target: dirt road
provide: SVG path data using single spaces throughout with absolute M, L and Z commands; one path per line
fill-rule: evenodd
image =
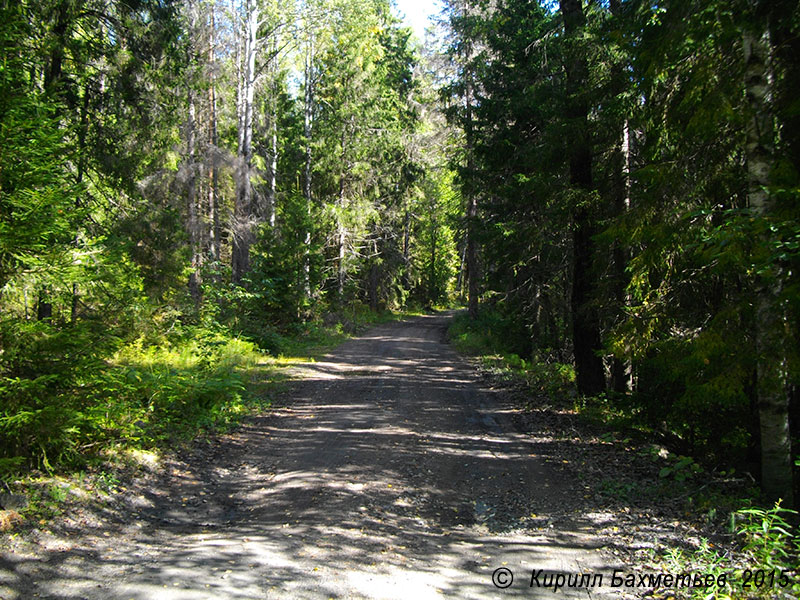
M 141 490 L 127 501 L 136 518 L 99 525 L 94 531 L 55 540 L 38 553 L 4 555 L 0 564 L 0 598 L 171 599 L 197 599 L 458 598 L 621 597 L 609 587 L 613 566 L 596 546 L 590 523 L 580 516 L 580 489 L 556 466 L 559 461 L 547 439 L 522 433 L 515 427 L 514 410 L 488 388 L 445 342 L 446 314 L 381 325 L 339 347 L 323 361 L 300 366 L 280 408 L 261 416 L 184 463 L 176 463 L 154 488 Z M 604 585 L 586 585 L 554 591 L 544 586 L 556 572 L 577 582 L 580 574 L 604 574 Z M 515 577 L 508 589 L 498 589 L 492 582 L 509 583 L 509 572 Z

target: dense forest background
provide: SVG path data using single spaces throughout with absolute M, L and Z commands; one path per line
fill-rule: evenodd
M 766 497 L 792 503 L 799 456 L 798 344 L 800 232 L 800 9 L 792 0 L 449 1 L 439 27 L 421 45 L 393 14 L 388 0 L 103 0 L 0 0 L 0 474 L 75 466 L 113 447 L 158 444 L 194 427 L 224 422 L 246 409 L 247 371 L 265 353 L 279 355 L 325 326 L 350 322 L 367 311 L 467 304 L 468 318 L 456 333 L 523 365 L 535 380 L 585 409 L 600 408 L 712 468 L 745 468 L 759 477 Z

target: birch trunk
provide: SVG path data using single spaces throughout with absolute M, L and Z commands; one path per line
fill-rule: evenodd
M 622 215 L 630 209 L 630 139 L 629 124 L 626 118 L 623 124 L 622 132 L 618 154 L 618 161 L 615 185 L 614 212 L 616 216 Z M 624 317 L 623 311 L 625 306 L 629 305 L 630 300 L 626 291 L 628 280 L 626 270 L 629 253 L 620 240 L 616 240 L 612 252 L 612 259 L 614 275 L 614 294 L 617 306 L 621 307 L 620 318 Z M 614 391 L 620 393 L 632 392 L 634 387 L 633 365 L 630 359 L 614 357 L 611 367 L 611 378 Z
M 631 158 L 629 122 L 626 117 L 622 123 L 621 134 L 614 161 L 613 208 L 615 217 L 619 217 L 630 209 L 630 176 Z M 612 251 L 613 293 L 616 304 L 619 308 L 618 319 L 625 319 L 624 308 L 629 305 L 630 300 L 626 291 L 628 280 L 626 269 L 629 258 L 629 251 L 618 238 L 614 243 Z M 611 384 L 615 392 L 622 393 L 632 392 L 634 387 L 634 378 L 632 360 L 615 356 L 611 365 Z M 619 63 L 614 68 L 615 87 L 614 92 L 617 96 L 624 91 L 625 71 L 623 64 Z M 613 20 L 623 19 L 621 0 L 610 0 L 609 6 Z
M 275 227 L 276 217 L 277 168 L 278 151 L 277 140 L 278 134 L 277 93 L 278 95 L 277 80 L 278 71 L 277 64 L 277 40 L 273 37 L 271 44 L 270 87 L 269 110 L 269 142 L 270 146 L 267 167 L 267 187 L 265 203 L 266 207 L 266 220 L 271 229 Z
M 345 197 L 344 198 L 345 186 L 345 176 L 344 171 L 341 171 L 339 181 L 339 188 L 337 202 L 337 241 L 338 249 L 337 272 L 337 298 L 340 303 L 343 303 L 346 271 L 345 273 L 345 262 L 347 233 L 343 223 L 343 216 Z M 343 127 L 341 140 L 342 146 L 341 164 L 344 166 L 345 162 L 345 131 Z
M 793 490 L 788 389 L 786 385 L 786 360 L 783 347 L 786 326 L 780 299 L 783 274 L 778 264 L 771 264 L 760 276 L 756 288 L 756 327 L 755 336 L 757 356 L 757 395 L 761 441 L 761 478 L 763 491 L 771 500 L 783 499 L 785 506 L 793 506 Z M 774 122 L 770 108 L 769 64 L 770 56 L 770 40 L 767 30 L 755 31 L 746 28 L 743 35 L 746 96 L 749 112 L 746 128 L 746 150 L 749 206 L 756 218 L 768 219 L 774 210 L 773 200 L 768 188 L 774 157 Z M 768 227 L 759 243 L 769 245 L 773 241 Z
M 201 299 L 201 279 L 200 270 L 202 263 L 201 246 L 199 242 L 200 233 L 197 186 L 195 164 L 196 142 L 196 108 L 194 94 L 190 91 L 189 98 L 189 111 L 187 123 L 187 179 L 186 183 L 188 211 L 188 223 L 191 251 L 191 272 L 189 276 L 189 292 L 197 304 Z
M 210 216 L 211 226 L 209 232 L 209 248 L 211 257 L 214 262 L 220 262 L 220 252 L 221 234 L 219 212 L 218 187 L 218 172 L 216 162 L 217 149 L 218 145 L 216 99 L 216 80 L 215 49 L 216 41 L 215 6 L 212 2 L 210 14 L 209 45 L 208 50 L 208 64 L 210 72 L 209 93 L 208 154 L 208 178 L 209 182 L 208 195 L 208 208 Z
M 314 85 L 312 68 L 313 48 L 314 42 L 313 33 L 309 32 L 306 47 L 304 62 L 304 126 L 305 156 L 303 190 L 306 207 L 307 227 L 304 238 L 303 281 L 303 291 L 306 301 L 311 301 L 310 270 L 311 232 L 312 194 L 312 137 Z
M 410 219 L 410 212 L 408 206 L 408 199 L 404 197 L 403 201 L 405 206 L 404 210 L 403 227 L 403 244 L 402 249 L 403 271 L 402 285 L 405 290 L 409 290 L 411 286 L 410 279 L 410 230 L 411 226 Z
M 189 292 L 197 305 L 201 300 L 201 279 L 200 270 L 202 263 L 202 252 L 200 222 L 199 218 L 202 208 L 198 192 L 196 163 L 197 131 L 196 99 L 194 90 L 189 86 L 187 97 L 188 112 L 185 128 L 186 154 L 182 170 L 185 178 L 184 187 L 186 192 L 187 224 L 191 257 L 190 262 L 191 269 L 189 274 L 188 283 Z M 189 31 L 196 36 L 198 29 L 198 12 L 199 8 L 195 2 L 188 2 L 187 7 L 189 23 Z M 194 53 L 193 45 L 190 49 L 192 57 Z

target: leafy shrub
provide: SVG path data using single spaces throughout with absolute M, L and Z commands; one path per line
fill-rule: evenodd
M 796 511 L 781 507 L 780 502 L 770 509 L 751 507 L 739 510 L 733 516 L 733 522 L 735 527 L 737 518 L 743 522 L 737 527 L 737 532 L 744 542 L 743 549 L 759 568 L 795 568 L 800 560 L 800 536 L 794 528 L 788 523 L 787 518 L 798 515 Z M 798 591 L 800 591 L 800 582 L 798 582 Z
M 575 376 L 575 371 L 572 365 L 555 362 L 533 362 L 525 369 L 525 377 L 528 388 L 536 395 L 546 397 L 552 401 L 560 398 L 562 399 L 574 392 Z
M 523 344 L 514 333 L 515 327 L 511 321 L 498 312 L 489 308 L 484 308 L 479 314 L 478 319 L 472 320 L 467 313 L 456 314 L 448 331 L 451 341 L 460 352 L 473 355 L 481 355 L 484 363 L 510 377 L 523 381 L 526 387 L 536 399 L 544 397 L 552 401 L 570 396 L 574 390 L 575 375 L 574 366 L 533 356 L 523 357 L 511 350 L 515 347 L 530 346 L 529 340 Z
M 800 592 L 797 568 L 800 551 L 800 536 L 787 520 L 798 513 L 781 507 L 778 502 L 774 507 L 767 509 L 752 507 L 741 509 L 731 514 L 731 529 L 740 541 L 740 552 L 733 554 L 729 552 L 721 553 L 706 540 L 702 540 L 698 549 L 692 552 L 686 552 L 676 548 L 669 550 L 665 555 L 666 571 L 675 573 L 692 572 L 712 575 L 716 578 L 724 573 L 726 577 L 724 586 L 689 588 L 676 590 L 678 598 L 733 600 L 741 598 L 797 598 Z
M 112 445 L 145 446 L 190 435 L 203 427 L 227 423 L 243 411 L 246 392 L 245 370 L 255 365 L 261 357 L 253 343 L 213 330 L 198 328 L 183 330 L 171 340 L 164 337 L 156 345 L 145 343 L 142 337 L 124 347 L 114 338 L 103 341 L 103 336 L 85 323 L 60 331 L 44 322 L 15 321 L 0 330 L 4 350 L 0 375 L 0 437 L 0 477 L 17 471 L 27 466 L 51 471 L 61 467 L 76 467 Z
M 682 482 L 692 478 L 703 471 L 702 467 L 694 461 L 693 457 L 669 455 L 669 457 L 673 462 L 669 465 L 661 468 L 659 472 L 659 478 L 666 479 L 671 477 L 678 482 Z

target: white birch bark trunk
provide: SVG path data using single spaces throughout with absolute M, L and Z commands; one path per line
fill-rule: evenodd
M 278 70 L 277 41 L 274 36 L 271 43 L 270 87 L 269 110 L 269 130 L 270 146 L 267 167 L 267 190 L 265 202 L 266 206 L 266 220 L 271 229 L 275 227 L 276 219 L 277 168 L 278 154 L 278 118 L 277 101 L 278 89 L 277 82 Z
M 786 361 L 782 342 L 785 338 L 785 320 L 780 301 L 782 276 L 779 264 L 770 264 L 758 278 L 755 299 L 756 308 L 757 394 L 761 440 L 762 487 L 766 495 L 774 500 L 782 497 L 785 506 L 793 505 L 793 490 L 789 420 L 789 401 L 786 385 Z M 745 28 L 743 36 L 746 99 L 749 112 L 746 127 L 746 150 L 749 206 L 756 218 L 768 219 L 773 211 L 773 201 L 768 187 L 774 156 L 774 122 L 770 107 L 770 83 L 769 78 L 770 42 L 767 27 L 760 32 Z M 764 227 L 757 245 L 770 245 L 772 241 L 769 227 Z
M 189 235 L 191 259 L 191 270 L 189 276 L 188 285 L 191 296 L 196 303 L 201 302 L 201 279 L 200 270 L 203 260 L 201 238 L 200 217 L 202 213 L 201 196 L 198 192 L 196 155 L 197 135 L 196 99 L 194 90 L 188 89 L 188 113 L 185 130 L 186 134 L 185 186 L 187 197 L 187 227 Z M 190 30 L 193 34 L 197 31 L 198 7 L 194 2 L 189 2 L 187 7 L 190 26 Z
M 209 181 L 208 194 L 208 209 L 211 223 L 208 231 L 209 237 L 209 250 L 212 261 L 219 262 L 221 253 L 220 249 L 221 237 L 218 192 L 218 174 L 216 159 L 218 143 L 217 126 L 216 73 L 215 57 L 216 47 L 216 31 L 215 4 L 212 3 L 210 14 L 209 43 L 208 49 L 209 89 L 208 158 L 208 177 Z
M 304 123 L 305 157 L 303 189 L 303 194 L 305 199 L 308 225 L 304 237 L 303 292 L 307 301 L 311 300 L 310 269 L 311 234 L 310 228 L 312 207 L 312 138 L 313 116 L 314 85 L 313 72 L 313 56 L 314 40 L 313 33 L 309 31 L 306 46 L 304 62 Z
M 195 302 L 199 302 L 201 298 L 201 282 L 200 269 L 202 265 L 202 251 L 200 240 L 199 210 L 197 189 L 195 156 L 196 152 L 196 107 L 194 95 L 190 90 L 189 97 L 189 112 L 187 122 L 187 178 L 186 182 L 188 211 L 188 223 L 191 251 L 191 272 L 189 276 L 189 287 L 190 293 Z

